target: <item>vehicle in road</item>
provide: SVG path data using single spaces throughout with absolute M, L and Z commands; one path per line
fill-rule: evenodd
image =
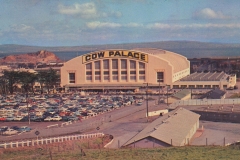
M 55 115 L 56 116 L 52 117 L 52 121 L 59 121 L 63 118 L 61 116 Z
M 13 135 L 18 133 L 18 131 L 10 128 L 7 129 L 7 130 L 3 132 L 3 135 Z
M 7 130 L 8 128 L 8 126 L 1 126 L 0 129 L 1 132 L 3 132 Z
M 22 126 L 17 129 L 19 132 L 27 132 L 31 131 L 31 128 L 27 126 Z
M 142 102 L 137 102 L 136 104 L 137 106 L 141 106 L 142 104 Z
M 44 121 L 52 121 L 52 117 L 50 116 L 49 116 L 45 118 Z
M 19 128 L 18 126 L 12 126 L 9 128 L 16 130 L 20 129 Z

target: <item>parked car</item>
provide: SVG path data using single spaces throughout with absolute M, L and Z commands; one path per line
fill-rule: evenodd
M 7 130 L 3 132 L 3 135 L 13 135 L 18 133 L 18 131 L 10 128 L 7 129 Z
M 63 118 L 57 115 L 54 115 L 56 116 L 52 117 L 52 121 L 59 121 Z
M 18 131 L 21 132 L 27 132 L 31 131 L 31 128 L 27 126 L 20 126 L 22 127 L 18 128 Z
M 69 116 L 68 119 L 68 121 L 77 121 L 78 119 L 78 117 L 73 116 Z
M 68 121 L 68 118 L 71 116 L 62 116 L 62 119 L 60 120 L 64 121 Z
M 35 119 L 33 120 L 36 122 L 40 122 L 44 121 L 45 117 L 41 116 L 40 116 Z
M 23 116 L 16 116 L 15 118 L 14 116 L 14 121 L 21 121 L 23 118 Z
M 45 118 L 44 121 L 52 121 L 52 117 L 49 116 Z
M 33 121 L 39 117 L 36 116 L 30 116 L 30 120 Z
M 24 116 L 21 120 L 22 121 L 29 121 L 29 117 L 28 116 Z
M 14 117 L 12 116 L 8 116 L 6 119 L 6 121 L 13 121 L 14 119 Z
M 6 118 L 4 117 L 0 117 L 0 121 L 6 121 Z

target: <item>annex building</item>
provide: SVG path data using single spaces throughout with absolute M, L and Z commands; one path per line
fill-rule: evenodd
M 183 108 L 180 107 L 160 117 L 151 123 L 124 144 L 124 146 L 134 147 L 135 145 L 140 148 L 149 148 L 153 146 L 158 147 L 180 146 L 183 146 L 188 145 L 199 127 L 199 119 L 200 115 Z
M 136 89 L 147 84 L 151 87 L 162 85 L 166 85 L 177 88 L 184 88 L 211 87 L 209 88 L 217 87 L 222 88 L 224 84 L 227 86 L 232 85 L 234 81 L 234 78 L 222 72 L 220 76 L 216 75 L 210 77 L 215 78 L 213 82 L 212 79 L 207 79 L 208 75 L 204 76 L 205 80 L 197 79 L 197 82 L 190 78 L 190 63 L 187 58 L 179 54 L 165 50 L 148 48 L 136 48 L 138 49 L 126 50 L 118 49 L 97 51 L 82 55 L 74 58 L 65 63 L 61 68 L 61 87 L 67 88 L 94 89 L 98 89 L 102 90 L 107 89 L 118 89 L 123 90 Z M 198 75 L 194 75 L 195 79 Z M 235 82 L 236 84 L 236 76 L 235 78 Z

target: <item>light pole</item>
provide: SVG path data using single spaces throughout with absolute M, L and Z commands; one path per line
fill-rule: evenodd
M 150 83 L 143 83 L 146 84 L 146 111 L 147 119 L 147 123 L 149 121 L 148 118 L 148 84 Z
M 28 93 L 26 93 L 26 100 L 28 111 L 28 120 L 30 126 L 30 111 L 28 103 L 29 103 L 28 98 Z
M 166 83 L 167 91 L 167 108 L 168 106 L 168 85 Z
M 158 106 L 160 103 L 160 80 L 158 78 L 159 86 L 159 91 L 158 102 Z

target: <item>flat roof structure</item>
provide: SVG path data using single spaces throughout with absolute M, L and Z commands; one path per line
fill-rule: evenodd
M 197 72 L 193 73 L 181 79 L 180 81 L 219 81 L 223 79 L 224 79 L 228 80 L 226 79 L 230 76 L 225 73 L 223 72 L 217 73 L 219 72 L 212 72 L 214 73 L 210 72 L 206 73 L 202 72 L 200 73 Z
M 221 99 L 226 97 L 224 96 L 226 93 L 226 92 L 219 89 L 215 89 L 213 90 L 212 90 L 206 93 L 199 98 L 201 99 L 205 99 L 203 98 L 212 99 Z
M 187 89 L 182 89 L 184 90 L 180 90 L 180 91 L 175 93 L 172 95 L 171 96 L 177 99 L 181 99 L 180 100 L 190 94 L 191 94 L 191 91 Z
M 235 105 L 218 104 L 217 104 L 213 104 L 215 105 L 206 105 L 202 106 L 204 105 L 194 106 L 179 106 L 182 107 L 188 110 L 195 111 L 203 111 L 207 113 L 208 112 L 223 113 L 240 113 L 240 105 L 235 104 Z

